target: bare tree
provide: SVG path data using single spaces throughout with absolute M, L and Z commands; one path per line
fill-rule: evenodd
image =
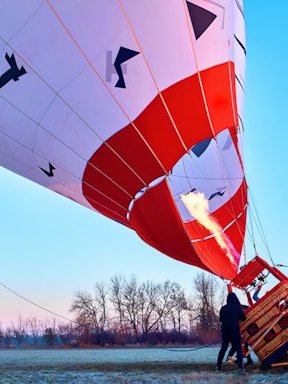
M 108 322 L 107 311 L 107 298 L 108 292 L 106 288 L 105 287 L 104 283 L 96 283 L 95 286 L 95 301 L 98 308 L 99 321 L 98 322 L 99 329 L 101 332 L 105 330 L 105 326 L 106 327 Z
M 74 294 L 74 300 L 71 307 L 70 311 L 77 313 L 77 321 L 80 322 L 80 320 L 83 324 L 89 324 L 91 328 L 93 333 L 98 337 L 104 331 L 108 321 L 107 314 L 107 291 L 103 283 L 95 283 L 94 295 L 93 297 L 90 293 L 78 291 Z
M 57 334 L 63 343 L 63 344 L 67 345 L 71 345 L 75 343 L 75 330 L 74 325 L 70 322 L 68 323 L 62 323 L 58 325 L 57 330 Z
M 13 339 L 13 330 L 9 327 L 7 327 L 4 332 L 4 343 L 7 348 L 11 346 Z
M 81 313 L 77 315 L 77 326 L 75 326 L 75 336 L 77 340 L 80 345 L 83 344 L 89 345 L 92 341 L 93 330 L 92 323 L 87 320 L 87 316 L 85 314 Z
M 141 323 L 142 333 L 142 340 L 147 341 L 149 333 L 150 332 L 155 329 L 159 320 L 159 316 L 157 312 L 158 307 L 158 303 L 161 299 L 161 284 L 156 284 L 150 281 L 145 281 L 139 288 L 140 312 Z
M 127 331 L 127 328 L 125 320 L 125 308 L 123 302 L 124 304 L 124 285 L 125 281 L 123 277 L 121 276 L 115 276 L 111 278 L 110 283 L 110 300 L 112 304 L 114 310 L 116 314 L 116 319 L 119 323 L 120 333 L 120 339 L 123 343 L 124 337 Z
M 17 323 L 15 325 L 12 321 L 11 326 L 12 333 L 16 340 L 17 344 L 18 345 L 22 344 L 26 335 L 26 331 L 25 322 L 22 318 L 21 315 L 18 315 Z
M 216 333 L 219 332 L 219 323 L 217 314 L 218 312 L 217 297 L 218 291 L 215 279 L 213 276 L 203 273 L 197 274 L 193 282 L 194 284 L 195 308 L 196 319 L 198 331 L 203 333 L 208 337 L 212 337 L 212 332 Z
M 182 329 L 184 322 L 184 315 L 187 311 L 189 309 L 188 304 L 185 293 L 183 289 L 179 284 L 175 283 L 174 291 L 172 297 L 175 304 L 172 310 L 171 311 L 171 316 L 174 330 L 176 330 L 180 333 Z
M 49 327 L 45 329 L 43 337 L 45 341 L 46 344 L 50 347 L 54 345 L 56 341 L 57 335 L 54 329 L 50 327 Z
M 39 340 L 40 332 L 40 325 L 36 317 L 31 317 L 26 320 L 26 328 L 27 332 L 31 337 L 34 345 L 37 345 Z
M 2 329 L 2 325 L 0 321 L 0 344 L 1 344 L 4 338 L 4 330 Z
M 108 292 L 103 284 L 96 283 L 93 294 L 79 291 L 74 294 L 74 299 L 70 310 L 76 314 L 77 322 L 81 324 L 75 329 L 79 337 L 80 343 L 99 343 L 102 335 L 102 340 L 111 340 L 125 342 L 132 336 L 136 341 L 161 340 L 166 340 L 170 333 L 173 340 L 177 340 L 177 333 L 183 341 L 183 334 L 188 341 L 189 334 L 195 340 L 195 330 L 200 330 L 205 335 L 210 332 L 218 329 L 217 306 L 217 288 L 212 277 L 204 274 L 196 275 L 194 283 L 195 296 L 191 302 L 187 300 L 184 290 L 178 283 L 167 280 L 163 283 L 154 283 L 150 281 L 140 283 L 133 275 L 129 280 L 117 275 L 111 278 Z M 113 328 L 108 328 L 113 319 Z
M 158 329 L 160 325 L 164 328 L 165 320 L 169 315 L 171 317 L 172 309 L 179 308 L 176 310 L 182 312 L 181 306 L 184 306 L 183 302 L 178 301 L 186 299 L 184 293 L 179 284 L 168 280 L 161 284 L 156 284 L 149 281 L 142 284 L 140 288 L 141 317 L 143 341 L 146 341 L 150 333 Z M 181 327 L 181 322 L 179 319 L 180 325 Z
M 54 317 L 53 319 L 46 319 L 44 323 L 42 325 L 44 329 L 43 336 L 43 338 L 46 344 L 51 347 L 52 346 L 56 343 L 57 337 L 57 321 Z
M 155 331 L 160 328 L 164 329 L 166 318 L 171 315 L 172 308 L 175 308 L 177 327 L 181 329 L 182 321 L 182 312 L 187 305 L 184 292 L 180 285 L 174 282 L 166 281 L 161 284 L 156 284 L 149 280 L 140 284 L 134 276 L 127 280 L 118 276 L 111 278 L 110 298 L 120 323 L 121 332 L 127 332 L 127 329 L 131 328 L 137 341 L 147 341 L 150 333 Z
M 176 300 L 175 300 L 178 294 L 180 289 L 180 285 L 178 283 L 169 281 L 170 280 L 166 280 L 165 282 L 161 284 L 161 291 L 160 300 L 157 301 L 157 306 L 156 311 L 158 315 L 157 322 L 162 321 L 162 320 L 167 318 L 167 316 L 171 315 L 172 310 L 176 307 L 177 303 Z
M 140 314 L 140 309 L 141 305 L 139 301 L 139 284 L 135 276 L 132 276 L 129 281 L 125 280 L 123 288 L 123 305 L 125 316 L 125 320 L 127 320 L 131 327 L 135 336 L 136 340 L 139 340 L 139 336 Z

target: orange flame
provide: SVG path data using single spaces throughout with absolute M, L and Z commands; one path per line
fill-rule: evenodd
M 235 255 L 238 260 L 239 256 L 233 245 L 225 233 L 223 233 L 221 227 L 209 212 L 209 201 L 205 198 L 204 193 L 198 192 L 191 192 L 185 195 L 181 195 L 181 199 L 183 203 L 191 215 L 203 226 L 210 231 L 210 233 L 214 235 L 216 241 L 220 247 L 226 254 L 231 263 L 235 264 Z

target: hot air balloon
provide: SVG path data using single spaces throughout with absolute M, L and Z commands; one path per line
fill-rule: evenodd
M 245 61 L 246 57 L 243 0 L 141 0 L 56 0 L 5 0 L 1 2 L 0 47 L 0 165 L 132 229 L 148 244 L 174 259 L 196 266 L 231 281 L 229 288 L 245 289 L 250 305 L 242 330 L 244 339 L 254 347 L 259 359 L 267 364 L 277 361 L 288 349 L 286 303 L 288 280 L 277 268 L 271 267 L 258 256 L 237 273 L 245 235 L 247 207 L 247 188 L 242 157 L 243 107 L 245 88 Z M 257 304 L 250 301 L 249 291 L 257 279 L 263 281 L 263 271 L 273 274 L 279 280 L 271 295 L 267 293 Z M 274 297 L 281 296 L 275 307 Z M 255 337 L 261 340 L 255 346 Z
M 197 266 L 225 278 L 233 278 L 237 272 L 245 231 L 247 197 L 241 152 L 242 110 L 245 82 L 245 43 L 242 1 L 221 0 L 215 1 L 198 0 L 178 1 L 89 0 L 85 1 L 28 0 L 24 2 L 6 1 L 0 6 L 5 19 L 0 26 L 1 47 L 0 66 L 0 112 L 1 116 L 0 137 L 0 165 L 94 210 L 136 231 L 143 240 L 165 254 L 183 262 Z M 217 227 L 214 232 L 186 207 L 181 196 L 190 192 L 201 193 L 207 205 L 206 213 Z

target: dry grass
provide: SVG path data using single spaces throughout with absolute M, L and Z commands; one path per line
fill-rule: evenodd
M 273 370 L 266 372 L 261 372 L 259 364 L 249 368 L 249 372 L 242 374 L 237 372 L 237 366 L 228 366 L 226 373 L 219 373 L 215 371 L 215 367 L 211 364 L 194 364 L 150 363 L 108 364 L 78 364 L 72 366 L 67 364 L 60 365 L 56 367 L 49 366 L 43 367 L 32 366 L 20 367 L 13 365 L 0 369 L 0 384 L 28 384 L 32 383 L 43 384 L 83 384 L 103 384 L 187 384 L 189 383 L 202 384 L 288 384 L 288 372 L 282 369 Z
M 94 371 L 83 371 L 65 370 L 61 371 L 50 369 L 45 370 L 41 368 L 40 372 L 36 370 L 32 371 L 26 370 L 27 371 L 2 372 L 0 378 L 0 384 L 66 384 L 123 384 L 186 384 L 190 383 L 197 384 L 272 384 L 288 384 L 288 377 L 287 373 L 281 375 L 261 374 L 257 375 L 232 373 L 220 374 L 213 372 L 191 372 L 189 373 L 163 372 L 127 371 L 120 372 Z

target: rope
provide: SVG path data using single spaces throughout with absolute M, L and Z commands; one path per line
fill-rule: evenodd
M 251 192 L 249 188 L 248 187 L 248 192 L 252 202 L 258 222 L 260 228 L 260 232 L 263 239 L 264 244 L 267 250 L 267 252 L 273 266 L 275 266 L 275 264 L 270 251 L 266 237 L 261 223 L 259 215 L 257 211 L 255 203 Z
M 168 351 L 175 352 L 191 352 L 206 348 L 212 346 L 210 345 L 215 345 L 215 343 L 211 343 L 197 348 L 189 349 L 167 349 Z
M 249 214 L 250 222 L 251 231 L 252 237 L 252 242 L 255 253 L 255 257 L 257 255 L 257 251 L 256 247 L 255 238 L 253 224 L 251 215 L 252 214 Z M 249 212 L 250 213 L 250 205 L 248 206 Z
M 72 320 L 68 318 L 46 308 L 30 300 L 13 290 L 6 285 L 4 283 L 0 282 L 0 285 L 7 290 L 15 295 L 19 298 L 42 310 L 47 312 L 55 316 L 70 322 L 78 325 L 82 325 L 79 322 Z

